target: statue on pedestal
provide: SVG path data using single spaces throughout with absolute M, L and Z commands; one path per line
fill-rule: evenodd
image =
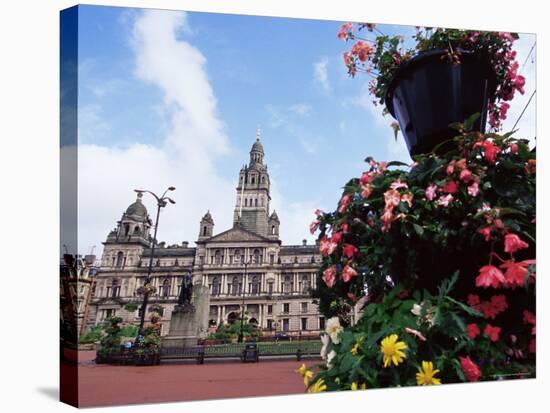
M 191 302 L 193 291 L 193 286 L 192 277 L 189 273 L 183 276 L 181 289 L 180 294 L 178 299 L 178 303 L 175 307 L 175 311 L 180 311 L 193 312 L 195 309 Z

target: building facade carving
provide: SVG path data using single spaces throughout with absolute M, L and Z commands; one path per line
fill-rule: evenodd
M 280 222 L 276 212 L 270 212 L 270 180 L 267 166 L 264 162 L 264 150 L 258 134 L 250 152 L 249 163 L 240 169 L 237 186 L 232 228 L 215 234 L 215 222 L 209 210 L 201 219 L 195 247 L 190 247 L 188 242 L 168 246 L 162 242 L 157 244 L 153 259 L 152 278 L 156 291 L 150 298 L 147 312 L 156 311 L 162 316 L 162 335 L 167 334 L 171 314 L 180 292 L 183 277 L 188 274 L 192 275 L 194 283 L 207 286 L 210 292 L 209 326 L 214 327 L 222 323 L 231 323 L 240 318 L 243 302 L 247 320 L 258 324 L 264 332 L 287 332 L 291 334 L 315 333 L 324 328 L 324 322 L 310 295 L 310 290 L 316 287 L 316 273 L 322 260 L 317 245 L 283 245 L 279 235 Z M 124 306 L 132 301 L 141 306 L 141 298 L 136 291 L 143 285 L 148 269 L 152 240 L 150 233 L 152 223 L 139 193 L 136 201 L 128 207 L 114 229 L 107 236 L 88 319 L 91 326 L 115 314 L 127 322 L 138 322 L 140 310 L 128 311 Z

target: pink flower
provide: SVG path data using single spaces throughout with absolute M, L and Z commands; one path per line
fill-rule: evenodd
M 316 230 L 317 230 L 319 226 L 319 222 L 317 221 L 313 221 L 309 226 L 310 233 L 313 234 L 314 234 Z
M 458 186 L 456 182 L 452 180 L 451 180 L 447 182 L 442 189 L 442 192 L 453 194 L 457 192 L 458 192 Z
M 343 40 L 347 40 L 348 36 L 350 36 L 353 29 L 353 24 L 351 23 L 345 23 L 341 25 L 340 30 L 339 30 L 337 35 L 338 39 Z
M 472 175 L 471 171 L 467 169 L 463 169 L 460 173 L 460 179 L 462 182 L 467 183 L 471 180 Z
M 502 272 L 496 267 L 492 265 L 486 265 L 481 268 L 479 274 L 476 278 L 475 283 L 477 287 L 482 287 L 486 288 L 490 286 L 496 289 L 500 284 L 505 282 L 505 278 Z
M 507 234 L 504 241 L 505 247 L 505 252 L 512 254 L 518 250 L 528 248 L 529 246 L 527 243 L 520 239 L 518 235 L 514 234 Z
M 480 330 L 476 323 L 471 323 L 466 326 L 466 330 L 468 335 L 472 340 L 476 338 L 480 333 Z
M 374 50 L 372 46 L 362 41 L 359 41 L 352 47 L 351 52 L 352 54 L 357 56 L 358 59 L 362 62 L 364 62 L 368 60 L 369 56 L 373 54 Z
M 481 373 L 477 365 L 468 357 L 459 357 L 462 370 L 467 380 L 471 382 L 477 382 L 481 374 Z
M 402 188 L 403 188 L 407 189 L 408 187 L 407 183 L 403 182 L 398 178 L 397 180 L 393 182 L 390 186 L 391 189 L 396 190 Z
M 384 193 L 384 197 L 386 205 L 386 208 L 391 208 L 395 207 L 399 204 L 401 197 L 399 193 L 394 189 L 390 189 Z
M 334 285 L 336 281 L 336 268 L 334 265 L 330 267 L 323 271 L 323 276 L 322 278 L 325 283 L 327 287 L 332 288 Z
M 452 202 L 454 198 L 453 197 L 451 194 L 447 194 L 449 195 L 442 196 L 437 200 L 437 204 L 440 206 L 448 207 L 446 206 L 448 206 L 450 202 Z
M 518 145 L 516 143 L 512 143 L 509 147 L 512 154 L 517 154 L 518 152 Z
M 323 211 L 319 209 L 316 209 L 315 212 L 314 212 L 317 217 L 318 217 L 323 214 Z
M 426 188 L 425 191 L 425 196 L 427 200 L 432 201 L 436 196 L 437 186 L 434 184 L 432 184 Z
M 467 187 L 467 191 L 469 195 L 475 197 L 478 195 L 479 191 L 479 186 L 477 181 L 476 181 L 471 184 L 471 185 Z
M 356 254 L 359 252 L 358 248 L 351 244 L 345 244 L 343 248 L 343 253 L 342 253 L 344 257 L 351 258 Z
M 482 142 L 478 142 L 474 144 L 474 148 L 477 147 L 482 147 L 484 150 L 484 157 L 486 161 L 492 164 L 496 163 L 496 157 L 500 151 L 501 151 L 499 147 L 497 146 L 492 142 L 488 140 L 486 140 Z
M 361 197 L 365 199 L 367 199 L 370 195 L 372 192 L 372 188 L 368 183 L 367 185 L 361 186 L 362 191 L 361 193 Z
M 446 169 L 447 176 L 453 174 L 455 165 L 456 164 L 456 160 L 452 160 L 448 165 Z
M 467 301 L 468 305 L 473 307 L 479 304 L 480 304 L 480 299 L 478 295 L 474 294 L 469 294 L 467 298 Z
M 360 178 L 360 184 L 362 185 L 366 185 L 370 183 L 374 177 L 375 176 L 373 173 L 369 172 L 364 172 Z
M 346 265 L 343 270 L 342 273 L 342 278 L 344 282 L 349 282 L 353 277 L 357 276 L 357 271 L 354 270 L 350 265 Z
M 327 256 L 331 255 L 337 247 L 337 243 L 333 242 L 332 240 L 325 236 L 320 240 L 320 244 L 319 248 L 322 255 Z
M 351 202 L 351 196 L 347 194 L 343 196 L 340 201 L 339 204 L 338 212 L 342 214 L 347 209 Z
M 342 224 L 341 229 L 343 233 L 347 233 L 349 230 L 349 225 L 347 223 L 343 223 L 345 224 Z
M 536 260 L 525 260 L 520 262 L 516 262 L 509 260 L 502 263 L 499 267 L 505 270 L 505 285 L 513 289 L 517 286 L 521 287 L 525 284 L 527 273 L 528 275 L 528 266 L 535 264 Z
M 515 39 L 514 38 L 510 32 L 499 32 L 499 36 L 500 40 L 507 40 L 511 43 L 513 43 Z
M 413 197 L 412 193 L 406 193 L 401 196 L 401 202 L 407 203 L 410 209 L 412 206 L 412 201 Z
M 491 232 L 491 228 L 492 227 L 488 226 L 483 228 L 477 231 L 484 236 L 486 242 L 490 240 Z
M 499 327 L 492 326 L 489 324 L 487 324 L 484 330 L 484 335 L 488 336 L 492 342 L 494 342 L 498 341 L 501 328 Z
M 525 83 L 525 79 L 523 76 L 519 75 L 515 78 L 514 84 L 514 88 L 519 91 L 522 95 L 525 93 L 524 87 Z

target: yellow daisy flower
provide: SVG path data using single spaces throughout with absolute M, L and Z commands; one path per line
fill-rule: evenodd
M 422 367 L 418 368 L 419 373 L 416 373 L 417 385 L 437 385 L 441 384 L 440 379 L 434 377 L 437 372 L 441 371 L 438 369 L 434 369 L 433 363 L 430 361 L 422 361 Z
M 392 363 L 396 366 L 400 364 L 406 358 L 406 354 L 402 351 L 408 348 L 405 342 L 401 341 L 397 341 L 399 336 L 397 334 L 393 334 L 384 338 L 381 343 L 381 351 L 383 354 L 384 369 L 385 368 Z
M 366 388 L 366 384 L 364 383 L 358 386 L 357 382 L 352 382 L 351 386 L 351 390 L 365 390 Z
M 306 364 L 302 364 L 300 368 L 294 371 L 300 374 L 303 378 L 304 382 L 304 385 L 307 387 L 309 383 L 309 381 L 312 377 L 313 376 L 313 372 L 307 369 L 305 365 Z
M 308 388 L 308 392 L 311 393 L 316 393 L 325 391 L 327 388 L 326 384 L 325 384 L 323 379 L 318 379 L 320 380 L 316 381 L 313 385 Z

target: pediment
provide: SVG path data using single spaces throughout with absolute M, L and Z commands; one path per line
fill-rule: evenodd
M 253 232 L 237 227 L 235 227 L 214 236 L 204 241 L 207 242 L 224 242 L 247 241 L 255 241 L 260 242 L 273 241 L 268 238 L 262 236 Z

